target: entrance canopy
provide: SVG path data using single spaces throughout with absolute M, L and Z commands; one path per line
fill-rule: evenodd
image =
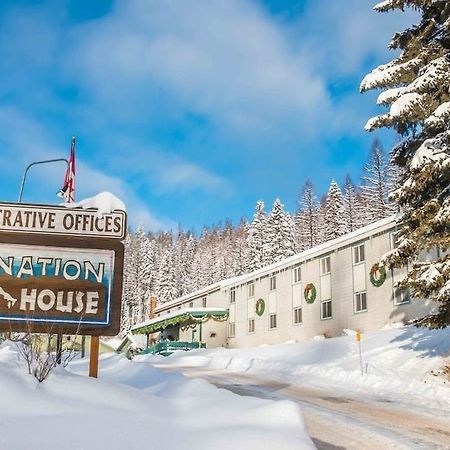
M 178 325 L 183 326 L 199 323 L 203 323 L 211 319 L 217 321 L 225 321 L 228 317 L 228 310 L 221 308 L 186 308 L 171 312 L 171 313 L 142 322 L 133 326 L 131 329 L 132 334 L 149 334 L 161 331 L 169 327 Z

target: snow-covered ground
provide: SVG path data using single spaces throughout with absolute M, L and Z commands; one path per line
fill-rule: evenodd
M 419 408 L 424 412 L 436 413 L 450 417 L 450 383 L 447 377 L 440 372 L 446 364 L 450 364 L 450 329 L 431 331 L 408 326 L 394 329 L 388 329 L 363 335 L 361 343 L 363 375 L 361 375 L 361 367 L 358 348 L 354 333 L 349 330 L 347 336 L 330 339 L 244 349 L 221 349 L 199 350 L 188 353 L 177 353 L 168 358 L 146 356 L 140 358 L 149 360 L 160 366 L 208 368 L 250 374 L 266 379 L 273 379 L 287 383 L 310 386 L 354 396 L 363 399 L 384 399 L 397 403 Z
M 303 417 L 297 405 L 288 401 L 277 402 L 239 396 L 213 386 L 202 380 L 190 380 L 177 373 L 167 373 L 153 367 L 144 360 L 130 361 L 118 355 L 103 356 L 100 362 L 100 376 L 99 380 L 87 378 L 87 360 L 79 360 L 71 362 L 70 371 L 60 368 L 55 369 L 42 384 L 26 373 L 23 363 L 19 358 L 14 344 L 6 342 L 0 348 L 0 449 L 18 450 L 43 449 L 49 450 L 150 449 L 209 449 L 259 448 L 279 450 L 315 448 L 305 431 Z

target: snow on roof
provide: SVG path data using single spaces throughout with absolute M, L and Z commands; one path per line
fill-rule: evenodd
M 162 315 L 134 325 L 131 328 L 132 331 L 151 325 L 155 324 L 162 321 L 186 314 L 197 315 L 205 315 L 214 313 L 223 315 L 228 313 L 228 310 L 224 308 L 210 307 L 198 307 L 194 308 L 186 308 L 173 311 L 167 314 Z

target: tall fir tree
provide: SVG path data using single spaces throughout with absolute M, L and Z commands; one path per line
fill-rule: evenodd
M 347 175 L 345 181 L 343 194 L 345 214 L 346 228 L 350 232 L 354 231 L 365 224 L 364 216 L 365 216 L 365 207 L 364 199 L 351 179 L 350 175 Z
M 404 138 L 393 150 L 394 161 L 402 169 L 399 186 L 392 195 L 401 209 L 400 228 L 397 248 L 384 258 L 383 262 L 392 268 L 408 266 L 408 271 L 400 286 L 409 287 L 414 297 L 431 299 L 437 302 L 437 309 L 417 323 L 433 328 L 446 327 L 450 322 L 450 202 L 450 2 L 442 0 L 387 0 L 375 6 L 376 11 L 383 12 L 412 7 L 420 13 L 420 20 L 418 24 L 395 34 L 389 45 L 391 49 L 400 50 L 400 55 L 390 62 L 375 69 L 365 77 L 361 84 L 361 92 L 373 89 L 384 89 L 378 98 L 378 103 L 389 107 L 389 112 L 372 118 L 366 123 L 366 129 L 370 131 L 381 127 L 392 127 Z M 419 256 L 422 252 L 437 249 L 435 258 L 424 262 Z
M 299 200 L 299 209 L 296 215 L 295 222 L 297 230 L 296 234 L 299 247 L 300 250 L 304 250 L 312 247 L 318 243 L 318 225 L 317 221 L 319 212 L 318 211 L 319 206 L 314 191 L 312 182 L 308 178 L 303 188 L 301 197 Z
M 279 261 L 287 257 L 294 255 L 296 251 L 295 230 L 293 221 L 289 214 L 284 211 L 284 206 L 279 199 L 276 199 L 271 212 L 268 217 L 266 223 L 266 231 L 265 252 L 267 256 L 269 264 L 275 262 Z
M 256 205 L 254 216 L 248 232 L 248 245 L 249 259 L 248 266 L 250 271 L 259 269 L 267 263 L 267 258 L 265 254 L 265 247 L 266 237 L 265 239 L 266 214 L 264 208 L 264 201 L 258 201 Z
M 158 282 L 157 297 L 159 303 L 165 303 L 173 300 L 178 297 L 177 282 L 176 277 L 175 268 L 173 264 L 171 251 L 167 249 L 164 254 L 162 258 L 161 264 L 159 268 L 158 278 Z
M 324 240 L 327 241 L 338 237 L 344 234 L 347 230 L 345 218 L 345 212 L 343 195 L 339 187 L 336 182 L 332 179 L 325 202 L 324 221 Z
M 362 177 L 362 194 L 367 205 L 366 214 L 366 219 L 367 223 L 373 222 L 389 216 L 393 211 L 388 198 L 390 186 L 389 172 L 389 164 L 384 151 L 378 139 L 374 139 L 368 161 L 364 167 L 364 174 Z

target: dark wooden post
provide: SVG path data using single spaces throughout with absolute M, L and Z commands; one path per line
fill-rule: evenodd
M 99 348 L 99 336 L 91 336 L 90 355 L 89 372 L 89 376 L 91 377 L 98 378 Z

